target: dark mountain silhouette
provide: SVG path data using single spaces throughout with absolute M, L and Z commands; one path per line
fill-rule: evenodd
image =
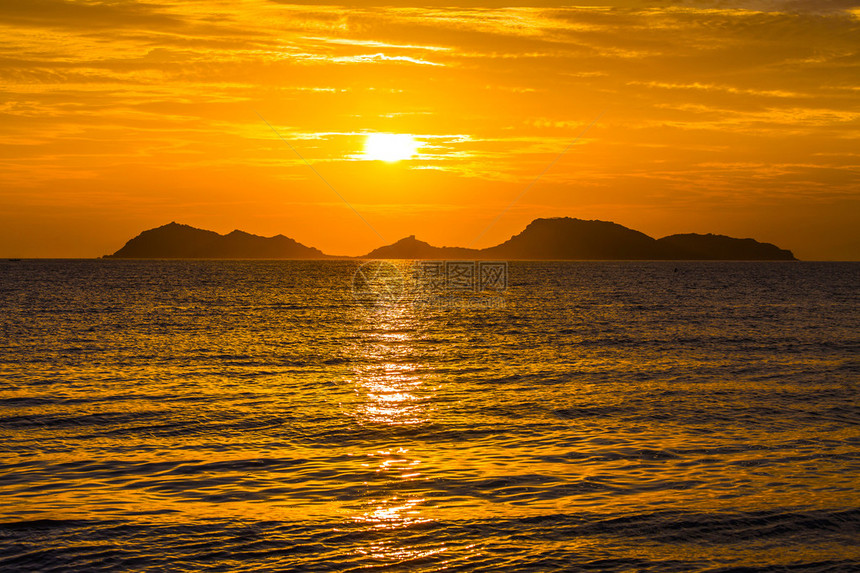
M 409 259 L 458 259 L 479 258 L 481 250 L 456 247 L 436 247 L 417 239 L 413 235 L 400 240 L 393 244 L 375 249 L 361 258 L 388 259 L 404 258 Z
M 164 226 L 145 231 L 136 237 L 128 241 L 124 247 L 110 256 L 122 258 L 193 258 L 208 245 L 213 243 L 222 236 L 212 231 L 198 229 L 173 222 Z
M 316 248 L 308 247 L 282 235 L 267 238 L 236 230 L 226 235 L 172 222 L 161 227 L 145 231 L 136 237 L 128 241 L 126 245 L 108 258 L 235 258 L 288 259 L 321 259 L 329 257 Z
M 535 219 L 522 232 L 501 244 L 482 251 L 492 258 L 517 259 L 601 260 L 611 259 L 644 260 L 666 258 L 661 248 L 654 239 L 642 233 L 611 222 L 565 218 Z
M 284 258 L 293 259 L 313 259 L 324 258 L 328 257 L 318 249 L 303 245 L 292 239 L 281 234 L 268 238 L 251 234 L 239 230 L 235 230 L 222 237 L 206 249 L 206 256 L 210 258 L 265 258 L 280 259 Z
M 780 249 L 772 244 L 711 234 L 705 235 L 692 234 L 674 235 L 657 240 L 645 234 L 612 222 L 566 218 L 541 218 L 533 221 L 520 233 L 499 245 L 480 250 L 448 247 L 435 247 L 411 236 L 390 245 L 376 249 L 361 258 L 430 259 L 459 258 L 521 260 L 795 260 L 791 251 Z
M 792 252 L 768 243 L 761 243 L 752 239 L 738 239 L 721 235 L 677 234 L 657 240 L 642 233 L 612 222 L 566 218 L 535 219 L 520 233 L 498 245 L 484 249 L 474 249 L 458 247 L 435 247 L 412 236 L 374 250 L 360 258 L 379 259 L 494 259 L 517 260 L 795 260 Z M 174 223 L 142 232 L 109 258 L 182 258 L 315 259 L 334 258 L 317 249 L 303 245 L 283 235 L 267 238 L 237 230 L 225 235 Z
M 740 239 L 722 235 L 708 234 L 676 234 L 659 239 L 657 242 L 667 249 L 675 258 L 697 260 L 796 260 L 791 251 L 783 249 L 769 243 L 762 243 L 750 238 Z

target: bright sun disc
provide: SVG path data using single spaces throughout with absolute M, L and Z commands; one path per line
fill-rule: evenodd
M 393 162 L 401 160 L 409 159 L 415 155 L 419 145 L 410 134 L 373 133 L 366 136 L 364 148 L 364 158 L 371 160 L 379 160 L 389 162 Z

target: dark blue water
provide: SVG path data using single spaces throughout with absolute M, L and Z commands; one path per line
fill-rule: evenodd
M 353 296 L 356 262 L 127 261 L 0 261 L 0 571 L 475 570 L 496 571 L 860 571 L 860 410 L 856 396 L 860 377 L 860 263 L 510 263 L 509 288 L 490 304 L 418 304 L 409 297 L 370 307 Z

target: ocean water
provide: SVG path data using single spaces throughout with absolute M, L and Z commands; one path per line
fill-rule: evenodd
M 860 571 L 860 413 L 857 396 L 860 379 L 860 263 L 511 262 L 507 288 L 491 306 L 420 304 L 408 297 L 372 307 L 353 295 L 358 262 L 174 261 L 0 261 L 0 571 L 359 571 Z

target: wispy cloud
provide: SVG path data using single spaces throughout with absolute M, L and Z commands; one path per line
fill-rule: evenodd
M 391 204 L 406 185 L 415 204 L 455 204 L 457 200 L 503 204 L 601 109 L 611 110 L 578 153 L 565 158 L 535 191 L 534 202 L 550 211 L 591 201 L 581 189 L 598 189 L 621 205 L 648 203 L 719 205 L 729 196 L 739 203 L 812 193 L 833 198 L 856 193 L 856 142 L 860 135 L 857 93 L 860 88 L 860 11 L 853 2 L 752 0 L 741 2 L 606 3 L 602 6 L 558 6 L 547 1 L 520 7 L 468 0 L 455 7 L 441 0 L 429 0 L 420 6 L 394 0 L 384 8 L 365 1 L 344 6 L 253 0 L 239 3 L 180 0 L 123 1 L 0 0 L 0 150 L 0 210 L 34 191 L 70 205 L 78 198 L 108 202 L 112 192 L 85 194 L 85 183 L 149 204 L 170 204 L 168 189 L 229 200 L 228 185 L 249 186 L 258 201 L 298 201 L 314 188 L 302 167 L 262 135 L 254 108 L 281 125 L 308 158 L 365 196 L 364 204 Z M 424 144 L 418 158 L 398 166 L 376 166 L 353 160 L 361 151 L 362 134 L 372 131 L 411 133 Z M 151 183 L 135 187 L 129 174 Z M 436 202 L 431 194 L 451 194 Z

